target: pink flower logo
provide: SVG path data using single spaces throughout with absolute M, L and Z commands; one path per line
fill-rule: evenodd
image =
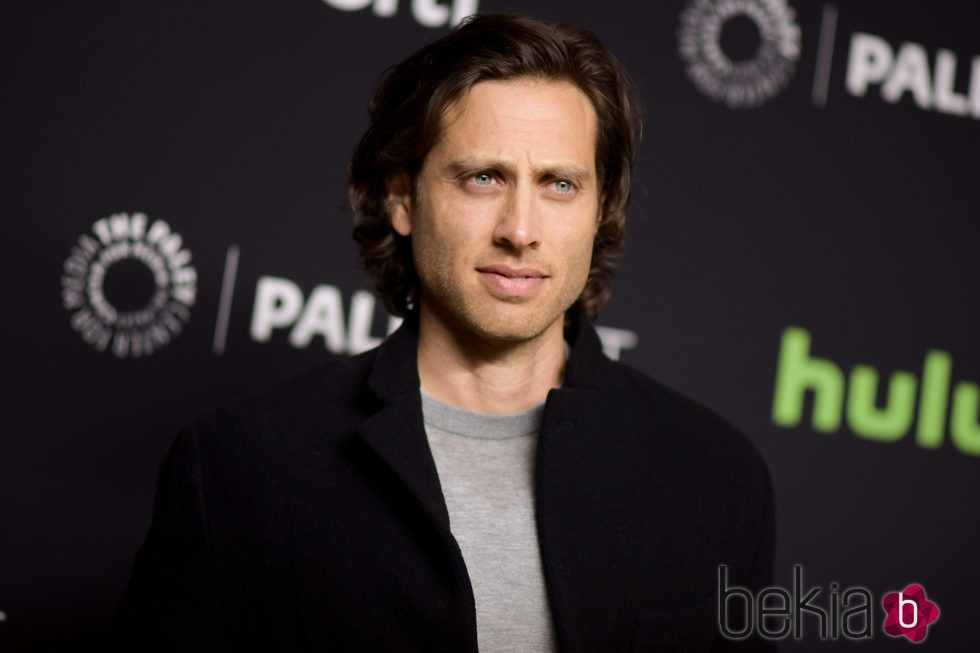
M 884 632 L 893 637 L 906 636 L 912 643 L 919 643 L 926 638 L 928 627 L 939 618 L 940 608 L 926 597 L 924 588 L 917 584 L 911 584 L 901 592 L 892 592 L 884 596 L 882 603 L 886 613 L 886 620 L 884 624 Z

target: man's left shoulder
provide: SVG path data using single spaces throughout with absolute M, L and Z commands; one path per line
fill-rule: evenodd
M 669 450 L 679 459 L 694 457 L 702 468 L 739 468 L 742 473 L 768 480 L 768 468 L 756 445 L 746 434 L 717 412 L 702 403 L 638 370 L 625 364 L 610 361 L 622 384 L 619 391 L 610 393 L 610 398 L 632 424 L 631 430 L 640 446 L 648 445 L 662 451 L 665 441 L 669 441 Z

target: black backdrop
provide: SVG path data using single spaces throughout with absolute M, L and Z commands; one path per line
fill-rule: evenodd
M 943 611 L 925 644 L 934 650 L 962 650 L 977 637 L 980 526 L 974 501 L 980 489 L 977 203 L 980 184 L 980 11 L 974 0 L 838 3 L 797 0 L 676 0 L 655 3 L 464 0 L 365 0 L 20 2 L 0 9 L 0 163 L 4 190 L 3 319 L 7 424 L 0 439 L 0 650 L 96 650 L 149 523 L 156 468 L 178 427 L 208 408 L 369 344 L 388 329 L 387 318 L 365 293 L 343 205 L 346 160 L 365 123 L 365 104 L 380 71 L 446 29 L 454 14 L 516 9 L 583 25 L 598 33 L 633 72 L 645 100 L 646 128 L 625 258 L 611 303 L 599 318 L 611 350 L 623 359 L 713 406 L 752 436 L 772 467 L 778 500 L 777 582 L 789 587 L 794 563 L 802 564 L 807 587 L 847 586 L 868 587 L 877 598 L 917 580 Z M 882 634 L 883 610 L 875 604 L 875 634 L 865 651 L 903 646 Z M 825 648 L 810 620 L 796 650 Z M 816 369 L 817 393 L 792 385 Z M 809 359 L 789 351 L 809 337 Z

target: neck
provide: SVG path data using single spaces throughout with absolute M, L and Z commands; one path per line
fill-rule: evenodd
M 419 317 L 418 368 L 422 391 L 444 402 L 475 412 L 502 414 L 522 411 L 544 401 L 549 391 L 560 384 L 564 372 L 565 354 L 563 338 L 563 320 L 559 319 L 538 336 L 525 341 L 488 340 L 469 333 L 459 334 L 463 329 L 453 330 L 434 316 L 421 309 Z

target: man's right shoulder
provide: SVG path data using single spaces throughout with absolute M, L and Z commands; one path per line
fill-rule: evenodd
M 278 446 L 298 437 L 304 438 L 312 434 L 341 436 L 352 432 L 360 420 L 377 409 L 377 398 L 368 388 L 367 382 L 378 350 L 372 350 L 355 356 L 334 358 L 270 388 L 227 403 L 198 417 L 183 429 L 186 434 L 198 440 L 198 445 L 211 446 L 259 444 L 263 442 Z

